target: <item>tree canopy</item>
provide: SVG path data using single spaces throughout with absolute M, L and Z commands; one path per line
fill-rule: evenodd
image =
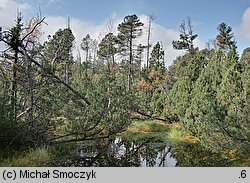
M 117 28 L 117 34 L 109 32 L 98 41 L 91 38 L 90 34 L 84 35 L 77 59 L 72 55 L 75 48 L 75 37 L 71 28 L 59 29 L 43 43 L 38 40 L 42 32 L 42 25 L 45 18 L 37 17 L 24 24 L 20 16 L 17 17 L 16 25 L 6 31 L 0 29 L 1 33 L 0 41 L 4 42 L 8 48 L 0 56 L 0 138 L 2 147 L 19 149 L 40 146 L 107 138 L 122 132 L 128 128 L 132 121 L 141 117 L 160 120 L 166 123 L 175 123 L 186 133 L 198 139 L 201 146 L 212 151 L 221 152 L 235 150 L 242 152 L 249 151 L 250 146 L 250 64 L 250 48 L 246 48 L 241 55 L 237 51 L 237 45 L 231 27 L 224 23 L 220 24 L 217 29 L 216 44 L 214 48 L 199 49 L 194 42 L 198 35 L 193 33 L 193 26 L 190 18 L 180 24 L 180 38 L 171 43 L 175 49 L 188 51 L 183 55 L 177 57 L 167 69 L 165 65 L 165 57 L 168 53 L 168 48 L 163 48 L 161 39 L 155 42 L 151 48 L 138 38 L 142 35 L 144 25 L 136 14 L 126 16 Z M 150 59 L 146 58 L 144 51 L 145 47 L 150 53 Z M 81 59 L 82 54 L 85 58 Z

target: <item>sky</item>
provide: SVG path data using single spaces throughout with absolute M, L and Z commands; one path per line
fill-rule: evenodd
M 14 24 L 17 8 L 22 12 L 24 20 L 37 15 L 39 6 L 47 24 L 43 26 L 44 35 L 41 39 L 46 41 L 47 35 L 52 35 L 60 28 L 65 28 L 67 25 L 67 17 L 70 17 L 72 30 L 76 38 L 75 50 L 79 49 L 82 38 L 89 33 L 91 37 L 100 41 L 101 37 L 106 33 L 105 26 L 108 20 L 112 20 L 115 33 L 117 25 L 122 22 L 123 18 L 127 15 L 136 14 L 145 25 L 144 28 L 146 31 L 147 23 L 147 17 L 152 14 L 154 18 L 152 29 L 152 34 L 151 41 L 153 45 L 158 41 L 162 42 L 165 52 L 165 61 L 167 66 L 170 65 L 174 58 L 184 52 L 173 50 L 171 42 L 178 39 L 180 23 L 188 17 L 192 18 L 194 33 L 198 34 L 198 38 L 195 43 L 199 48 L 204 48 L 208 39 L 214 39 L 218 33 L 217 26 L 223 22 L 232 27 L 238 46 L 239 53 L 242 53 L 243 49 L 250 46 L 250 0 L 0 0 L 0 26 L 7 28 Z M 141 42 L 146 42 L 146 32 L 140 39 Z

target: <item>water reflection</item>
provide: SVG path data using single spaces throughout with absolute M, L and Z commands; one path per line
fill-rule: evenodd
M 115 137 L 114 139 L 110 139 L 95 141 L 88 141 L 80 144 L 75 152 L 70 157 L 66 158 L 63 162 L 57 163 L 58 166 L 62 166 L 91 167 L 152 167 L 171 167 L 176 165 L 176 161 L 171 155 L 171 147 L 166 143 L 159 140 L 160 139 L 148 138 L 138 139 L 138 140 L 121 137 Z

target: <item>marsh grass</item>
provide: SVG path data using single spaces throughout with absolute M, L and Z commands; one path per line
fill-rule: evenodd
M 16 153 L 16 154 L 9 157 L 1 160 L 0 165 L 2 167 L 44 167 L 49 165 L 51 159 L 51 155 L 48 148 L 46 147 L 39 147 L 41 148 L 32 149 L 22 152 L 19 154 Z
M 177 159 L 178 166 L 215 166 L 250 166 L 250 160 L 249 153 L 240 153 L 234 150 L 227 152 L 214 152 L 203 147 L 198 138 L 186 132 L 181 129 L 178 123 L 171 124 L 167 124 L 161 121 L 153 120 L 145 120 L 141 121 L 135 121 L 129 126 L 127 130 L 119 135 L 123 136 L 131 140 L 146 141 L 148 140 L 153 141 L 159 141 L 169 143 L 172 147 L 172 152 L 173 156 Z M 69 143 L 65 144 L 56 145 L 49 147 L 41 147 L 24 151 L 21 151 L 19 154 L 16 150 L 8 149 L 0 150 L 0 167 L 44 167 L 52 165 L 58 165 L 54 162 L 60 161 L 64 158 L 66 162 L 70 152 L 74 152 L 78 145 L 77 143 Z
M 148 121 L 144 120 L 145 121 L 136 121 L 131 124 L 127 130 L 120 135 L 133 139 L 131 140 L 143 140 L 152 138 L 153 139 L 157 139 L 167 143 L 171 144 L 173 156 L 177 159 L 178 166 L 194 167 L 201 166 L 199 167 L 208 166 L 235 166 L 237 162 L 233 159 L 227 156 L 221 152 L 214 152 L 203 147 L 198 138 L 185 131 L 182 130 L 178 123 L 171 124 L 167 124 L 163 122 L 155 120 Z M 243 161 L 247 164 L 249 161 Z
M 171 124 L 167 124 L 161 121 L 155 120 L 151 120 L 149 121 L 146 120 L 142 121 L 136 121 L 131 124 L 126 131 L 121 134 L 123 136 L 128 136 L 138 138 L 148 136 L 157 136 L 162 138 L 163 140 L 174 143 L 185 142 L 189 142 L 194 143 L 199 141 L 199 139 L 198 138 L 193 136 L 186 132 L 181 130 L 181 129 L 177 123 Z
M 134 134 L 143 133 L 149 133 L 156 132 L 154 133 L 163 132 L 167 132 L 169 131 L 171 126 L 166 124 L 163 122 L 155 120 L 151 120 L 153 121 L 136 121 L 131 124 L 126 131 L 121 134 L 124 135 Z

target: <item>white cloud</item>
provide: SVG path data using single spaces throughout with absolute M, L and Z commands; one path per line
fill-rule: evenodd
M 184 53 L 184 51 L 178 51 L 173 49 L 172 45 L 172 41 L 179 39 L 179 33 L 177 30 L 169 29 L 158 24 L 154 22 L 152 24 L 152 29 L 151 44 L 154 45 L 157 41 L 161 42 L 164 48 L 165 52 L 165 62 L 168 67 L 176 57 Z M 80 49 L 80 45 L 83 37 L 85 37 L 88 33 L 94 39 L 101 40 L 100 33 L 102 36 L 107 32 L 105 26 L 109 19 L 107 17 L 107 21 L 98 24 L 90 22 L 85 22 L 79 19 L 71 18 L 71 28 L 76 39 L 75 49 L 74 52 L 74 56 L 76 56 L 77 49 Z M 8 28 L 15 23 L 16 12 L 18 8 L 23 12 L 32 9 L 31 5 L 26 3 L 17 3 L 13 0 L 0 0 L 0 10 L 1 24 L 4 28 Z M 43 25 L 43 30 L 44 34 L 41 39 L 41 41 L 47 40 L 47 36 L 50 35 L 52 36 L 58 29 L 62 29 L 67 27 L 67 17 L 57 16 L 47 16 L 45 22 L 49 25 Z M 145 15 L 140 15 L 140 20 L 145 24 L 143 29 L 144 33 L 140 39 L 137 41 L 145 45 L 147 42 L 147 35 L 146 31 L 148 22 L 147 21 L 148 17 Z M 117 28 L 118 24 L 122 22 L 123 17 L 119 17 L 118 18 L 116 14 L 112 14 L 110 19 L 112 20 L 113 24 L 113 28 L 115 35 L 117 32 Z M 195 43 L 198 46 L 202 46 L 204 45 L 198 38 Z M 61 0 L 50 0 L 47 2 L 57 2 Z
M 53 3 L 59 0 L 48 0 L 48 3 Z
M 15 24 L 16 17 L 17 15 L 17 11 L 21 12 L 23 17 L 24 16 L 25 16 L 28 11 L 28 10 L 32 9 L 32 6 L 30 4 L 26 3 L 17 3 L 13 0 L 0 0 L 0 18 L 1 16 L 0 27 L 4 28 L 3 29 L 3 30 L 7 30 L 10 28 Z M 1 43 L 0 41 L 0 51 L 5 50 L 6 48 L 2 41 Z
M 241 38 L 245 39 L 250 40 L 250 7 L 246 9 L 242 17 L 242 20 L 240 25 L 237 31 L 236 32 L 237 35 Z
M 21 13 L 25 14 L 26 11 L 32 8 L 32 6 L 30 4 L 26 3 L 17 3 L 13 0 L 0 0 L 0 15 L 1 19 L 0 26 L 3 26 L 4 28 L 8 28 L 15 23 L 15 19 L 17 14 L 18 9 Z
M 75 45 L 74 56 L 76 56 L 77 49 L 80 49 L 80 45 L 82 41 L 83 37 L 84 37 L 88 34 L 90 34 L 91 38 L 94 39 L 99 39 L 99 34 L 100 36 L 101 31 L 104 31 L 105 23 L 100 24 L 96 24 L 89 22 L 85 22 L 75 18 L 71 18 L 70 21 L 70 27 L 75 37 Z M 41 40 L 43 41 L 47 40 L 47 36 L 49 35 L 53 36 L 55 32 L 59 29 L 63 29 L 68 27 L 67 26 L 68 22 L 67 17 L 57 16 L 59 17 L 50 16 L 48 17 L 46 17 L 45 22 L 49 25 L 45 25 L 44 24 L 43 29 L 44 34 Z
M 160 25 L 154 22 L 152 24 L 152 30 L 151 43 L 153 47 L 158 41 L 161 43 L 162 43 L 165 53 L 165 62 L 166 66 L 169 66 L 177 56 L 179 56 L 185 54 L 185 51 L 181 50 L 175 50 L 172 45 L 172 41 L 174 40 L 178 40 L 179 38 L 179 31 L 167 28 Z M 140 19 L 144 24 L 144 33 L 146 33 L 142 36 L 141 40 L 145 45 L 147 41 L 147 33 L 148 22 L 148 18 L 146 15 L 142 15 L 141 14 Z M 194 41 L 194 44 L 195 46 L 200 48 L 201 49 L 205 48 L 205 44 L 198 38 Z
M 184 51 L 180 51 L 176 50 L 173 49 L 172 42 L 173 40 L 177 40 L 179 37 L 179 32 L 175 30 L 164 27 L 154 22 L 152 22 L 151 36 L 150 43 L 152 45 L 151 49 L 158 41 L 162 44 L 165 52 L 165 62 L 166 66 L 169 66 L 176 57 L 180 55 L 184 54 Z M 141 14 L 140 19 L 144 24 L 143 33 L 144 33 L 140 39 L 139 39 L 141 43 L 146 45 L 147 41 L 148 23 L 148 16 L 144 15 L 142 15 Z
M 61 0 L 48 0 L 48 4 L 56 3 L 61 2 Z
M 158 24 L 153 22 L 152 25 L 152 29 L 151 44 L 154 45 L 158 41 L 162 43 L 165 51 L 165 57 L 166 65 L 169 66 L 176 57 L 184 53 L 183 51 L 174 50 L 172 46 L 172 41 L 178 39 L 179 34 L 176 30 L 168 29 Z M 71 21 L 71 28 L 73 32 L 76 39 L 76 48 L 80 48 L 80 44 L 82 40 L 82 38 L 86 36 L 86 34 L 90 34 L 91 38 L 99 41 L 101 40 L 100 35 L 105 34 L 105 29 L 106 21 L 100 24 L 96 24 L 89 22 L 84 22 L 78 19 L 72 18 Z M 59 16 L 55 17 L 50 16 L 45 20 L 48 25 L 43 27 L 45 33 L 43 39 L 43 40 L 47 39 L 47 35 L 53 35 L 58 29 L 62 28 L 66 28 L 67 24 L 67 18 Z M 144 34 L 139 38 L 137 42 L 144 44 L 148 43 L 147 42 L 147 32 L 146 34 L 147 26 L 147 15 L 140 15 L 140 19 L 144 24 L 143 30 Z M 115 31 L 119 23 L 121 23 L 122 19 L 112 14 L 112 20 Z M 76 55 L 76 51 L 75 49 L 74 55 Z

